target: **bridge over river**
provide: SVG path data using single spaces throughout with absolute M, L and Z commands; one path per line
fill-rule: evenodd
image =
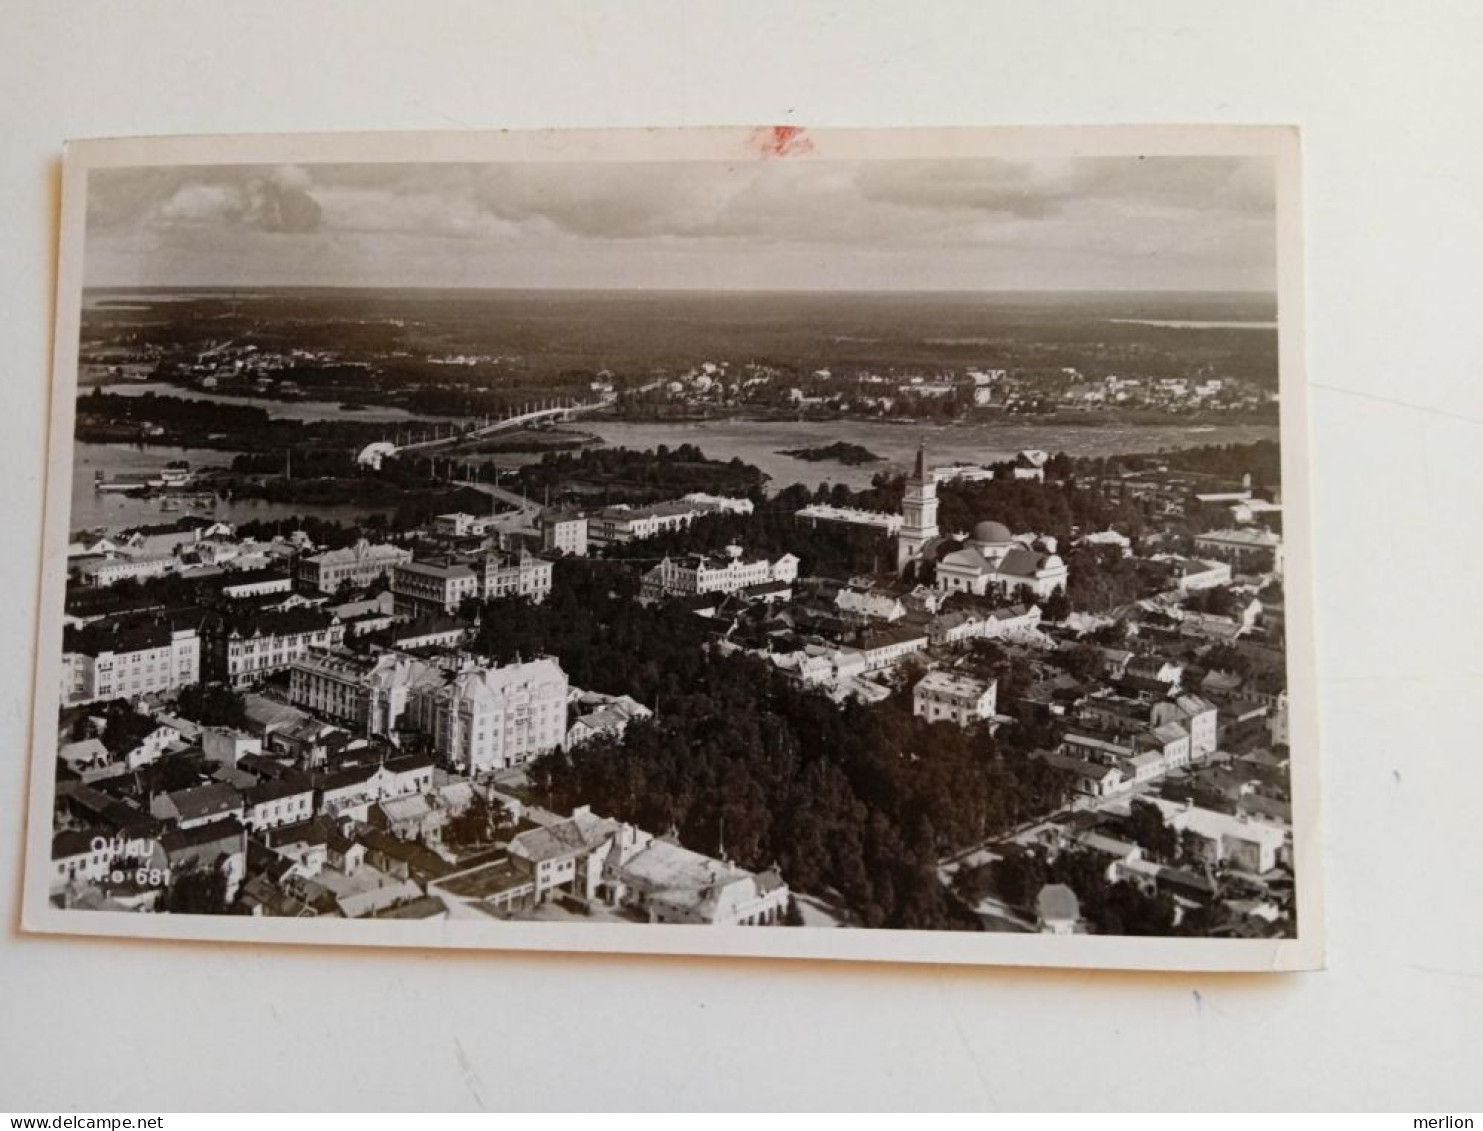
M 450 425 L 445 435 L 441 427 L 435 427 L 431 434 L 409 434 L 394 441 L 382 441 L 369 445 L 358 455 L 358 463 L 379 466 L 382 459 L 404 452 L 435 452 L 455 449 L 461 445 L 503 432 L 515 430 L 544 421 L 567 421 L 585 413 L 608 407 L 616 399 L 612 396 L 603 396 L 587 401 L 568 400 L 560 401 L 545 401 L 525 406 L 510 414 L 472 427 L 465 425 Z

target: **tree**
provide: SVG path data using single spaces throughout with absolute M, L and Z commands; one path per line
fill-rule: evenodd
M 954 873 L 952 887 L 955 894 L 971 907 L 975 907 L 994 890 L 994 870 L 991 864 L 984 863 L 975 865 L 963 865 Z
M 1181 844 L 1179 833 L 1165 822 L 1162 811 L 1155 804 L 1136 798 L 1131 805 L 1127 825 L 1130 836 L 1156 861 L 1172 864 L 1179 860 Z
M 247 719 L 244 696 L 226 684 L 214 683 L 199 683 L 183 687 L 178 694 L 174 710 L 181 716 L 206 726 L 219 726 L 240 728 L 246 725 Z
M 174 870 L 165 897 L 166 910 L 171 913 L 194 914 L 226 914 L 228 910 L 226 900 L 227 876 L 220 864 L 210 867 L 192 863 Z
M 1028 907 L 1048 878 L 1045 860 L 1038 853 L 1017 846 L 1005 854 L 994 866 L 994 872 L 1000 897 L 1008 904 L 1023 908 Z
M 1043 607 L 1046 618 L 1053 622 L 1064 622 L 1072 611 L 1071 605 L 1063 587 L 1057 586 L 1045 601 Z
M 507 812 L 503 806 L 493 803 L 483 796 L 476 794 L 470 806 L 451 820 L 445 828 L 444 837 L 450 846 L 462 850 L 479 848 L 496 843 L 507 837 L 511 827 Z

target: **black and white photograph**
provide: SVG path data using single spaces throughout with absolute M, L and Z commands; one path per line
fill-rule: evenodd
M 74 143 L 66 158 L 25 907 L 30 930 L 174 938 L 1224 970 L 1309 969 L 1322 963 L 1296 131 L 1280 127 L 817 131 L 766 129 L 206 138 Z

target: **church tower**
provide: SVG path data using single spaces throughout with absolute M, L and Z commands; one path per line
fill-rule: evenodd
M 936 482 L 928 466 L 925 439 L 918 448 L 913 475 L 907 480 L 902 508 L 903 524 L 897 539 L 897 569 L 902 570 L 920 556 L 925 543 L 938 536 Z

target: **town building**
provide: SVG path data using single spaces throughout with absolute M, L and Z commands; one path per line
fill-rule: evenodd
M 867 629 L 859 635 L 853 648 L 840 649 L 844 652 L 858 652 L 863 659 L 863 668 L 865 673 L 880 671 L 894 666 L 909 656 L 925 650 L 930 642 L 926 628 L 912 623 L 899 623 L 887 626 Z
M 992 680 L 984 681 L 939 670 L 930 672 L 917 683 L 913 691 L 913 714 L 930 722 L 949 721 L 960 727 L 967 727 L 994 717 L 996 710 L 997 683 Z
M 245 828 L 237 818 L 229 815 L 219 820 L 169 830 L 153 842 L 153 851 L 147 863 L 149 868 L 169 871 L 173 876 L 187 871 L 216 872 L 225 880 L 224 903 L 229 905 L 235 898 L 246 874 L 247 837 Z
M 419 683 L 408 697 L 406 712 L 410 726 L 431 737 L 437 753 L 465 774 L 480 774 L 519 765 L 565 744 L 568 680 L 556 659 L 542 658 L 500 666 L 482 666 L 467 662 L 447 672 L 435 683 Z
M 936 483 L 940 484 L 952 482 L 987 482 L 995 479 L 994 469 L 973 464 L 955 463 L 935 467 L 930 471 Z
M 1153 705 L 1152 717 L 1155 724 L 1174 721 L 1188 728 L 1190 741 L 1189 756 L 1191 760 L 1201 760 L 1214 753 L 1218 745 L 1218 709 L 1215 704 L 1196 695 L 1188 694 L 1178 696 L 1171 702 L 1163 702 Z
M 1176 555 L 1157 555 L 1152 560 L 1159 563 L 1168 573 L 1175 589 L 1181 594 L 1189 594 L 1228 585 L 1232 582 L 1232 570 L 1229 562 L 1197 559 Z
M 301 590 L 333 594 L 345 587 L 360 588 L 390 574 L 398 566 L 412 560 L 412 551 L 389 544 L 373 544 L 362 538 L 353 546 L 299 558 L 295 564 L 295 579 Z
M 1281 576 L 1283 570 L 1283 549 L 1281 536 L 1265 529 L 1246 528 L 1212 531 L 1196 535 L 1194 540 L 1197 550 L 1215 554 L 1231 562 L 1242 572 L 1269 571 Z
M 784 554 L 773 563 L 763 556 L 747 555 L 740 546 L 727 546 L 725 554 L 692 554 L 672 558 L 667 556 L 643 576 L 643 592 L 646 597 L 683 596 L 715 592 L 732 593 L 754 585 L 793 582 L 797 576 L 799 560 L 793 554 Z
M 840 587 L 835 595 L 834 604 L 840 612 L 868 619 L 892 622 L 899 620 L 907 615 L 908 609 L 901 596 L 895 593 L 878 589 L 850 585 Z
M 1013 462 L 1012 472 L 1014 479 L 1043 482 L 1045 477 L 1045 466 L 1049 459 L 1048 452 L 1036 449 L 1029 449 L 1018 452 Z
M 130 580 L 145 580 L 164 576 L 177 570 L 179 563 L 173 556 L 152 556 L 130 557 L 119 556 L 108 558 L 84 560 L 76 568 L 77 577 L 83 585 L 102 588 Z
M 549 596 L 553 582 L 553 563 L 523 550 L 512 553 L 492 550 L 481 554 L 451 556 L 410 561 L 396 567 L 391 580 L 395 614 L 404 617 L 446 616 L 456 612 L 466 599 L 488 600 L 504 597 L 520 597 L 539 603 Z
M 944 591 L 984 596 L 996 592 L 1013 597 L 1023 588 L 1042 600 L 1067 587 L 1070 572 L 1059 555 L 1030 548 L 1019 541 L 1000 523 L 984 520 L 975 526 L 971 535 L 959 550 L 945 547 L 937 562 L 935 586 Z
M 579 557 L 586 556 L 588 549 L 588 520 L 585 514 L 577 511 L 560 509 L 546 509 L 536 521 L 541 533 L 541 549 Z
M 650 922 L 732 927 L 773 925 L 781 921 L 786 914 L 790 899 L 789 889 L 776 872 L 751 873 L 725 861 L 719 861 L 666 840 L 639 831 L 634 848 L 616 852 L 603 868 L 614 902 L 647 914 Z
M 218 591 L 223 597 L 233 600 L 290 593 L 294 585 L 294 578 L 284 570 L 269 568 L 265 569 L 237 571 L 224 577 Z
M 1058 590 L 1065 592 L 1069 576 L 1067 567 L 1047 538 L 1044 550 L 1025 545 L 1029 538 L 1016 539 L 1003 524 L 990 521 L 978 522 L 968 539 L 941 537 L 938 525 L 937 481 L 928 463 L 925 442 L 918 449 L 913 474 L 907 479 L 902 506 L 902 525 L 897 536 L 897 570 L 935 568 L 934 587 L 944 592 L 982 596 L 996 594 L 1012 597 L 1023 590 L 1038 598 L 1047 598 Z
M 175 557 L 200 540 L 220 536 L 231 537 L 235 530 L 229 525 L 199 516 L 185 516 L 171 523 L 139 526 L 123 530 L 113 540 L 121 553 L 140 558 Z
M 411 699 L 419 687 L 440 685 L 444 677 L 435 664 L 393 651 L 368 656 L 337 650 L 315 648 L 292 664 L 288 697 L 294 705 L 365 736 L 395 733 Z
M 402 624 L 392 626 L 381 638 L 389 648 L 404 651 L 414 651 L 424 649 L 455 649 L 467 642 L 472 632 L 471 625 L 455 616 L 428 616 L 417 618 Z
M 1083 798 L 1091 800 L 1103 800 L 1125 790 L 1132 783 L 1125 782 L 1123 773 L 1117 766 L 1099 762 L 1092 762 L 1069 754 L 1047 753 L 1042 756 L 1046 764 L 1064 773 L 1070 778 L 1072 791 Z
M 490 516 L 480 516 L 462 512 L 435 515 L 431 523 L 431 531 L 434 535 L 444 538 L 474 538 L 486 536 L 496 526 L 496 519 Z
M 99 884 L 109 876 L 118 853 L 114 847 L 115 839 L 103 832 L 88 829 L 84 830 L 66 830 L 55 834 L 52 839 L 51 860 L 52 871 L 49 880 L 49 890 L 54 896 L 72 885 Z
M 631 721 L 650 719 L 654 712 L 629 696 L 608 696 L 585 691 L 573 699 L 572 707 L 576 715 L 567 730 L 565 745 L 568 750 L 601 736 L 621 739 Z
M 498 898 L 508 907 L 514 892 L 523 904 L 539 904 L 562 894 L 583 903 L 622 907 L 646 916 L 650 922 L 718 926 L 770 925 L 783 920 L 791 897 L 787 886 L 775 872 L 756 874 L 693 851 L 622 822 L 596 816 L 583 805 L 568 818 L 519 833 L 509 844 L 511 871 Z
M 367 820 L 370 806 L 389 799 L 428 793 L 432 788 L 434 764 L 430 759 L 416 755 L 405 755 L 383 761 L 341 766 L 311 775 L 318 814 L 332 818 Z
M 692 492 L 682 497 L 681 502 L 691 504 L 714 513 L 722 513 L 748 515 L 754 513 L 755 505 L 751 499 L 744 497 L 719 496 L 702 492 Z
M 336 616 L 318 609 L 297 608 L 293 609 L 212 618 L 206 622 L 204 671 L 212 678 L 239 686 L 287 669 L 312 648 L 337 648 L 343 640 L 344 628 Z
M 64 629 L 62 667 L 62 701 L 65 705 L 172 692 L 199 682 L 201 675 L 201 642 L 196 627 L 173 623 L 164 617 L 129 621 L 96 622 L 81 629 Z
M 1189 804 L 1151 797 L 1150 802 L 1158 807 L 1166 825 L 1182 833 L 1187 833 L 1200 847 L 1200 853 L 1208 863 L 1225 863 L 1257 875 L 1267 873 L 1276 867 L 1287 844 L 1287 832 L 1283 827 L 1239 815 L 1226 814 Z
M 480 589 L 480 576 L 468 562 L 446 559 L 409 561 L 397 564 L 392 575 L 395 614 L 399 616 L 412 617 L 455 613 L 466 599 L 478 597 Z
M 552 562 L 522 550 L 512 553 L 489 552 L 476 565 L 476 570 L 480 575 L 479 597 L 484 600 L 506 597 L 521 597 L 536 603 L 543 602 L 552 590 L 554 571 Z
M 901 531 L 904 521 L 903 515 L 819 503 L 815 503 L 801 508 L 795 512 L 795 519 L 807 521 L 812 525 L 822 522 L 829 522 L 878 528 L 889 535 L 896 535 Z
M 243 814 L 243 797 L 231 786 L 222 782 L 211 782 L 167 793 L 156 794 L 150 801 L 150 815 L 179 829 L 186 830 L 213 823 L 228 817 L 240 820 Z
M 620 504 L 605 508 L 589 518 L 587 538 L 590 544 L 601 546 L 625 543 L 688 527 L 695 519 L 709 512 L 708 508 L 691 503 L 672 501 L 637 507 Z

